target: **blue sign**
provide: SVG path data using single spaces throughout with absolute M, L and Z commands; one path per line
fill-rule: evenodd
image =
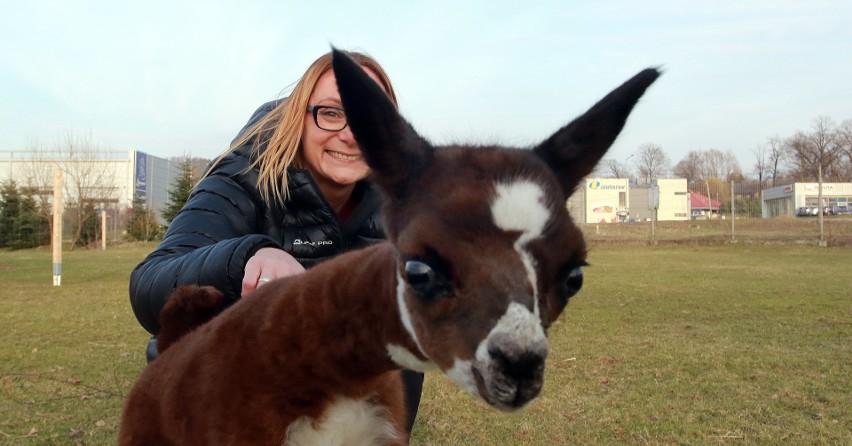
M 140 198 L 146 198 L 147 194 L 147 156 L 145 153 L 136 151 L 136 158 L 135 181 L 135 193 Z

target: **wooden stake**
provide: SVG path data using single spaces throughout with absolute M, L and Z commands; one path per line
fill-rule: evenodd
M 63 181 L 62 172 L 59 167 L 55 167 L 54 172 L 53 217 L 52 251 L 53 265 L 53 286 L 61 286 L 62 257 L 62 191 Z

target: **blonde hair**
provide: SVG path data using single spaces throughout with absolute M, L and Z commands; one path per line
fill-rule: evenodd
M 301 147 L 304 130 L 305 115 L 310 97 L 320 77 L 332 68 L 332 55 L 330 51 L 313 62 L 295 85 L 289 96 L 232 142 L 229 149 L 213 162 L 207 174 L 227 155 L 253 139 L 252 150 L 257 156 L 247 169 L 258 168 L 258 189 L 265 202 L 283 201 L 288 198 L 288 184 L 287 171 L 290 166 L 300 167 L 297 155 Z M 397 103 L 395 92 L 385 71 L 373 58 L 363 53 L 345 51 L 355 62 L 374 73 L 378 78 L 393 103 Z M 266 148 L 260 151 L 265 142 Z

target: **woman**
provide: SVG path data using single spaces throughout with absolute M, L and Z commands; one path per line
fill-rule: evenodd
M 382 239 L 380 192 L 366 181 L 369 169 L 347 124 L 331 67 L 331 52 L 316 60 L 297 83 L 289 97 L 265 104 L 257 110 L 226 152 L 215 161 L 170 225 L 160 245 L 131 272 L 130 295 L 132 308 L 141 325 L 154 336 L 159 331 L 158 316 L 167 298 L 177 286 L 191 284 L 210 285 L 222 290 L 230 304 L 272 279 L 295 275 L 320 262 L 348 250 L 359 248 Z M 367 55 L 350 52 L 350 56 L 380 85 L 396 104 L 396 97 L 389 79 L 380 65 Z M 423 375 L 404 371 L 410 431 L 418 408 Z M 148 361 L 156 357 L 156 337 L 148 345 Z

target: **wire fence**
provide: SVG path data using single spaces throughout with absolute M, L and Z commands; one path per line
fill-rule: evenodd
M 819 186 L 806 183 L 774 187 L 762 187 L 755 182 L 729 183 L 709 181 L 689 185 L 686 192 L 689 211 L 676 213 L 654 211 L 642 213 L 631 209 L 630 214 L 642 214 L 643 218 L 629 218 L 609 223 L 580 223 L 581 228 L 591 243 L 665 244 L 682 244 L 703 245 L 727 243 L 757 243 L 810 244 L 828 246 L 852 246 L 852 183 L 830 188 L 823 186 L 823 196 L 819 197 Z M 658 205 L 660 209 L 673 206 L 665 201 L 661 191 Z M 683 192 L 674 192 L 671 196 L 677 199 Z M 779 190 L 777 198 L 767 192 Z M 817 206 L 821 198 L 823 206 Z
M 672 185 L 668 191 L 664 182 L 653 200 L 649 191 L 641 186 L 629 185 L 624 179 L 624 193 L 616 188 L 612 194 L 613 206 L 600 206 L 601 197 L 595 197 L 574 207 L 568 202 L 569 211 L 591 243 L 662 244 L 682 244 L 703 245 L 727 243 L 764 243 L 809 244 L 832 246 L 852 246 L 852 184 L 848 183 L 825 189 L 823 197 L 819 197 L 819 188 L 811 184 L 797 184 L 773 188 L 761 187 L 755 183 L 702 182 L 685 186 Z M 102 233 L 106 232 L 106 245 L 114 245 L 128 240 L 125 232 L 130 210 L 111 203 L 104 210 L 107 214 L 105 232 L 100 218 L 85 225 L 92 235 L 84 240 L 84 246 L 101 246 Z M 40 239 L 49 245 L 50 217 L 46 217 L 21 224 L 6 224 L 0 217 L 0 249 L 33 246 L 19 243 L 34 233 L 44 233 Z M 63 240 L 67 240 L 76 224 L 70 214 L 65 216 Z M 601 219 L 591 216 L 599 208 L 613 208 L 611 218 Z M 777 197 L 766 193 L 778 189 Z M 816 206 L 821 198 L 823 206 Z

